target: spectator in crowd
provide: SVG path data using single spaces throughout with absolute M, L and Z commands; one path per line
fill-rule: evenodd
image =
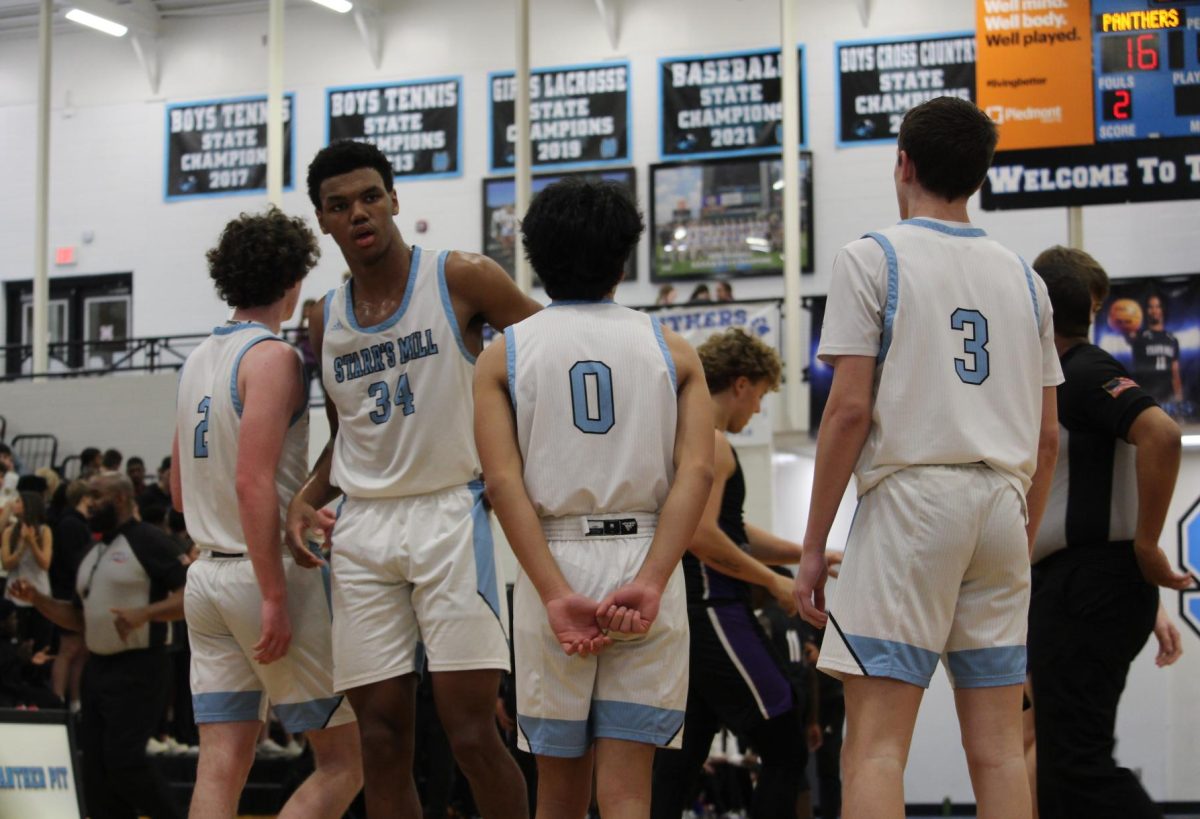
M 135 497 L 140 497 L 146 489 L 145 480 L 146 472 L 144 460 L 139 456 L 131 456 L 126 463 L 126 473 L 130 480 L 133 486 Z
M 33 651 L 31 642 L 18 640 L 17 606 L 10 600 L 0 598 L 0 708 L 62 708 L 62 703 L 53 693 L 38 682 L 36 671 L 50 659 L 47 650 Z
M 157 482 L 144 490 L 138 497 L 138 507 L 143 508 L 154 506 L 159 506 L 165 509 L 171 509 L 172 501 L 170 489 L 170 478 L 172 465 L 170 456 L 166 456 L 162 461 L 157 473 Z
M 79 564 L 94 542 L 87 520 L 91 504 L 86 482 L 75 480 L 66 485 L 63 494 L 66 506 L 54 528 L 54 547 L 49 572 L 51 594 L 56 600 L 72 600 Z M 58 651 L 51 669 L 51 683 L 53 691 L 74 710 L 78 709 L 80 701 L 80 681 L 87 654 L 82 635 L 78 632 L 60 627 Z
M 311 312 L 317 305 L 316 300 L 310 298 L 303 301 L 300 313 L 300 323 L 295 333 L 294 340 L 294 345 L 300 352 L 303 363 L 305 383 L 306 387 L 311 386 L 312 381 L 318 374 L 319 363 L 314 352 L 309 334 L 309 317 Z
M 19 633 L 21 640 L 32 639 L 37 649 L 48 648 L 52 637 L 52 628 L 27 602 L 15 598 L 12 593 L 13 582 L 23 579 L 43 594 L 48 594 L 50 590 L 48 571 L 53 553 L 53 534 L 45 522 L 45 506 L 42 495 L 37 492 L 26 491 L 20 493 L 13 507 L 13 515 L 17 520 L 6 528 L 0 538 L 0 563 L 8 574 L 7 598 L 15 600 L 18 609 Z
M 18 479 L 16 488 L 18 493 L 30 492 L 41 495 L 44 501 L 48 484 L 45 478 L 36 474 L 22 474 Z
M 689 303 L 696 303 L 711 302 L 712 298 L 711 293 L 707 284 L 698 284 L 693 290 L 689 298 Z
M 721 302 L 730 302 L 734 300 L 734 297 L 731 283 L 725 280 L 717 281 L 715 288 L 716 301 Z
M 122 453 L 114 448 L 110 448 L 104 452 L 101 461 L 101 473 L 119 473 L 123 461 L 123 457 Z
M 11 507 L 17 498 L 17 485 L 19 478 L 15 466 L 11 448 L 6 444 L 0 442 L 0 525 L 6 524 L 11 513 Z
M 48 508 L 61 482 L 61 478 L 58 472 L 54 468 L 47 466 L 37 468 L 33 474 L 44 481 L 43 496 Z
M 83 677 L 81 745 L 86 808 L 92 818 L 148 815 L 153 819 L 177 819 L 182 816 L 160 774 L 146 762 L 146 744 L 158 724 L 166 695 L 166 621 L 182 618 L 182 590 L 187 574 L 167 536 L 135 518 L 132 484 L 122 473 L 96 476 L 88 485 L 91 497 L 90 528 L 101 536 L 101 542 L 86 555 L 76 578 L 76 594 L 71 602 L 51 598 L 22 579 L 10 585 L 14 600 L 31 604 L 60 627 L 83 633 L 90 655 Z
M 93 447 L 86 447 L 80 454 L 80 478 L 86 480 L 99 472 L 101 468 L 101 463 L 102 459 L 100 449 Z
M 668 306 L 674 304 L 677 294 L 676 288 L 671 284 L 662 284 L 659 289 L 655 302 L 655 306 Z

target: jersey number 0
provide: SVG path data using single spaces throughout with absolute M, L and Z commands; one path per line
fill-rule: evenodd
M 570 382 L 573 410 L 574 425 L 582 432 L 590 434 L 606 434 L 615 424 L 612 377 L 611 369 L 605 363 L 598 361 L 577 361 L 570 370 Z

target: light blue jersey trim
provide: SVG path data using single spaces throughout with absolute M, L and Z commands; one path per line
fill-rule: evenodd
M 590 744 L 589 728 L 587 720 L 568 720 L 526 716 L 518 714 L 517 722 L 528 743 L 532 754 L 563 758 L 576 758 L 582 756 Z
M 286 704 L 272 703 L 272 707 L 284 728 L 291 733 L 322 729 L 327 727 L 329 721 L 342 701 L 342 696 L 326 697 L 303 702 Z
M 643 704 L 618 701 L 594 700 L 592 704 L 591 715 L 595 737 L 619 739 L 656 745 L 667 745 L 684 726 L 685 711 L 661 708 Z
M 242 416 L 243 406 L 237 385 L 240 366 L 242 359 L 249 350 L 261 342 L 273 340 L 282 341 L 278 336 L 271 334 L 257 337 L 246 344 L 239 352 L 235 360 L 231 371 L 230 386 L 233 406 L 239 418 Z
M 249 329 L 262 329 L 271 332 L 270 328 L 260 322 L 250 321 L 246 321 L 214 327 L 212 333 L 218 336 L 224 336 L 244 330 Z
M 484 485 L 482 481 L 476 480 L 467 484 L 473 496 L 472 516 L 473 528 L 473 545 L 477 583 L 477 591 L 487 604 L 497 619 L 501 620 L 499 592 L 495 562 L 495 550 L 489 516 L 483 502 Z
M 505 328 L 504 333 L 506 352 L 506 363 L 508 387 L 513 410 L 515 415 L 517 408 L 516 375 L 516 348 L 515 331 L 511 325 Z
M 877 359 L 880 364 L 885 360 L 892 340 L 894 318 L 897 310 L 899 290 L 898 273 L 898 262 L 896 252 L 890 241 L 880 233 L 872 232 L 863 237 L 873 239 L 880 245 L 885 255 L 888 268 L 887 293 L 884 314 L 884 324 L 881 336 L 880 350 Z
M 194 720 L 198 724 L 229 722 L 256 721 L 260 720 L 260 710 L 263 693 L 259 691 L 193 693 Z
M 470 353 L 464 341 L 456 315 L 453 308 L 449 290 L 445 275 L 445 264 L 450 251 L 442 251 L 438 257 L 437 270 L 438 284 L 441 301 L 446 317 L 456 341 L 459 349 L 463 356 L 469 363 L 474 364 L 477 357 Z
M 1037 292 L 1034 280 L 1034 274 L 1027 262 L 1022 257 L 1018 256 L 1023 266 L 1026 275 L 1027 283 L 1033 306 L 1036 326 L 1040 329 L 1041 325 L 1040 314 L 1040 306 L 1038 300 Z
M 899 680 L 927 688 L 940 658 L 937 652 L 900 642 L 845 633 L 840 633 L 866 675 Z
M 666 364 L 669 373 L 673 391 L 678 391 L 676 371 L 672 356 L 665 341 L 661 320 L 655 316 L 649 316 L 650 322 Z
M 338 288 L 333 288 L 328 291 L 324 299 L 323 312 L 324 316 L 323 321 L 324 332 L 328 333 L 329 327 L 332 304 L 337 292 Z
M 405 292 L 401 304 L 391 316 L 379 324 L 368 327 L 359 326 L 354 313 L 353 286 L 353 277 L 346 283 L 345 303 L 345 310 L 348 323 L 356 331 L 362 333 L 376 333 L 384 331 L 392 327 L 403 317 L 412 296 L 422 253 L 421 248 L 415 245 L 412 247 L 410 268 Z
M 971 227 L 963 228 L 947 225 L 937 221 L 918 217 L 901 221 L 899 224 L 916 226 L 925 228 L 956 237 L 973 238 L 986 237 L 986 233 L 983 229 Z
M 983 648 L 948 652 L 947 662 L 955 688 L 983 688 L 1022 684 L 1025 680 L 1026 664 L 1026 647 L 1022 645 Z

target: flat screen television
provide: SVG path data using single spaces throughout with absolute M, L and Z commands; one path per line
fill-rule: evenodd
M 783 271 L 783 171 L 780 157 L 752 156 L 684 163 L 665 163 L 651 166 L 651 281 L 658 282 L 778 275 Z M 801 151 L 800 172 L 801 271 L 813 272 L 812 153 Z
M 483 179 L 483 253 L 497 262 L 511 276 L 515 276 L 515 241 L 519 223 L 516 211 L 515 181 L 513 177 L 495 177 Z M 532 195 L 536 194 L 549 185 L 566 177 L 610 181 L 625 185 L 636 201 L 636 176 L 634 168 L 617 168 L 534 175 L 532 179 Z M 635 247 L 627 263 L 625 281 L 636 281 L 636 262 L 637 252 Z M 534 284 L 540 286 L 540 282 L 535 275 Z

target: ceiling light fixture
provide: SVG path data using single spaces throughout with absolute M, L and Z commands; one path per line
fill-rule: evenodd
M 347 13 L 353 8 L 353 4 L 347 0 L 311 0 L 314 2 L 339 13 Z
M 77 8 L 72 8 L 65 15 L 66 19 L 116 37 L 124 36 L 129 29 L 125 26 Z

